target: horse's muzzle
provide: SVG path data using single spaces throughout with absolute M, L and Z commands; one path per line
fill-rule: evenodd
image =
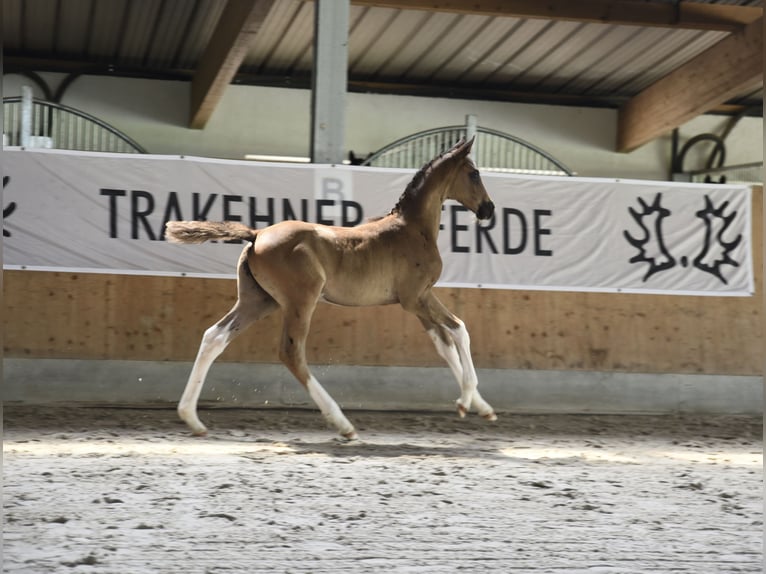
M 494 203 L 489 200 L 481 203 L 476 213 L 477 218 L 481 220 L 488 220 L 493 216 L 495 208 Z

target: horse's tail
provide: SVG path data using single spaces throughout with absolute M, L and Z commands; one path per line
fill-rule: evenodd
M 220 222 L 196 221 L 169 221 L 166 225 L 166 238 L 170 243 L 197 244 L 212 240 L 237 240 L 254 241 L 258 232 L 241 223 L 228 221 Z

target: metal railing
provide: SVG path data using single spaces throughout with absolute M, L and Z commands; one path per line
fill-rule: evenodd
M 764 179 L 764 166 L 763 162 L 756 162 L 745 164 L 726 166 L 703 170 L 688 172 L 684 174 L 675 174 L 674 179 L 681 179 L 682 176 L 688 176 L 688 181 L 703 183 L 763 184 Z
M 472 149 L 472 156 L 478 168 L 487 171 L 549 175 L 570 176 L 575 174 L 569 168 L 546 152 L 530 143 L 509 134 L 482 127 L 475 127 L 476 140 Z M 361 164 L 378 167 L 418 168 L 471 132 L 470 126 L 449 126 L 419 132 L 396 141 L 374 153 Z
M 4 145 L 43 148 L 124 153 L 146 153 L 145 149 L 125 134 L 95 117 L 74 108 L 51 102 L 17 96 L 3 99 L 4 129 Z

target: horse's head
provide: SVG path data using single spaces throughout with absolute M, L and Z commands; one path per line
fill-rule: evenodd
M 457 201 L 465 207 L 476 214 L 477 218 L 481 220 L 489 220 L 494 213 L 494 204 L 491 200 L 482 182 L 479 171 L 469 156 L 474 141 L 472 137 L 471 140 L 459 142 L 445 154 L 450 159 L 451 171 L 451 177 L 446 194 L 445 199 L 452 199 Z

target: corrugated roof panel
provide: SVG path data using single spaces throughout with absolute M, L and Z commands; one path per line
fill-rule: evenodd
M 252 72 L 257 72 L 269 58 L 271 54 L 286 36 L 286 31 L 306 3 L 301 0 L 283 0 L 275 2 L 253 42 L 243 63 L 243 69 Z
M 534 40 L 540 34 L 551 25 L 548 21 L 537 19 L 532 20 L 520 19 L 509 31 L 508 35 L 497 44 L 491 51 L 487 52 L 484 58 L 480 61 L 475 63 L 468 73 L 460 79 L 467 82 L 478 83 L 492 81 L 494 77 L 513 61 L 517 55 L 523 52 Z
M 91 7 L 91 0 L 62 0 L 60 7 L 55 50 L 58 57 L 77 59 L 84 58 L 88 39 L 87 24 Z
M 173 67 L 179 69 L 195 69 L 206 47 L 219 20 L 225 6 L 225 0 L 195 0 L 190 19 L 186 24 L 184 33 L 174 55 Z
M 3 12 L 2 16 L 3 26 L 3 43 L 6 50 L 10 47 L 17 49 L 21 49 L 22 27 L 22 7 L 21 0 L 3 0 L 2 8 Z
M 299 13 L 299 17 L 296 21 L 296 25 L 301 26 L 299 45 L 295 51 L 297 57 L 293 58 L 288 69 L 289 73 L 294 73 L 300 76 L 304 76 L 311 73 L 313 69 L 313 46 L 314 24 L 314 2 L 306 2 Z
M 124 20 L 132 9 L 136 7 L 126 0 L 115 0 L 109 3 L 97 2 L 93 4 L 91 32 L 87 42 L 87 51 L 90 56 L 101 61 L 112 61 L 120 48 L 120 42 L 124 28 Z
M 401 50 L 379 70 L 379 76 L 387 79 L 402 78 L 408 75 L 409 70 L 417 65 L 428 53 L 433 51 L 433 47 L 440 38 L 450 33 L 460 19 L 458 15 L 439 12 L 423 12 L 417 12 L 419 33 L 412 37 Z
M 761 100 L 761 102 L 763 98 L 764 90 L 763 81 L 759 88 L 750 93 L 742 95 L 742 99 L 746 101 Z
M 565 22 L 558 22 L 533 44 L 527 54 L 530 58 L 529 65 L 523 66 L 523 70 L 511 79 L 514 86 L 523 86 L 530 89 L 536 86 L 547 77 L 554 73 L 561 66 L 561 62 L 570 58 L 594 40 L 585 31 L 589 25 L 585 23 Z M 599 25 L 593 31 L 599 35 L 603 33 L 605 25 Z
M 144 60 L 151 38 L 154 21 L 158 14 L 160 6 L 160 0 L 133 0 L 127 19 L 120 49 L 120 60 L 121 64 L 133 67 L 139 67 L 144 65 Z
M 456 49 L 433 77 L 443 81 L 460 79 L 481 62 L 485 62 L 487 52 L 493 52 L 497 45 L 502 44 L 515 28 L 520 20 L 513 18 L 505 18 L 484 17 L 476 21 L 477 27 L 462 45 L 456 45 Z
M 183 37 L 193 15 L 196 3 L 180 0 L 165 0 L 160 11 L 157 24 L 147 52 L 146 65 L 154 67 L 172 68 L 179 44 L 183 41 Z
M 350 69 L 350 73 L 357 77 L 362 76 L 373 79 L 402 51 L 419 31 L 419 26 L 423 20 L 422 13 L 411 11 L 399 10 L 383 32 L 375 38 L 374 42 L 363 56 L 354 55 L 354 64 Z
M 294 51 L 295 55 L 291 60 L 287 72 L 292 73 L 303 74 L 308 73 L 310 74 L 313 68 L 314 17 L 315 18 L 314 2 L 309 2 L 304 4 L 294 24 L 299 41 Z
M 32 52 L 40 54 L 49 54 L 52 50 L 56 26 L 55 11 L 45 9 L 46 0 L 26 0 L 24 7 L 25 16 L 22 31 L 26 48 Z
M 386 58 L 386 54 L 395 49 L 407 39 L 399 34 L 402 19 L 407 19 L 401 10 L 385 8 L 351 10 L 350 18 L 351 22 L 348 47 L 349 55 L 349 71 L 353 74 L 370 74 L 379 67 Z
M 643 47 L 647 50 L 636 55 L 640 58 L 639 63 L 643 62 L 644 66 L 639 73 L 630 80 L 616 88 L 621 94 L 632 95 L 639 92 L 666 75 L 690 59 L 716 43 L 727 34 L 722 32 L 702 32 L 691 30 L 673 30 L 664 39 L 662 50 L 654 51 L 653 47 L 641 43 L 636 47 Z
M 504 63 L 507 53 L 509 40 L 522 26 L 524 21 L 517 18 L 491 18 L 484 30 L 474 38 L 471 44 L 466 47 L 466 60 L 462 70 L 456 75 L 451 76 L 454 81 L 472 81 L 476 78 L 482 78 L 493 72 Z
M 629 26 L 615 26 L 610 38 L 614 43 L 608 41 L 608 50 L 603 49 L 607 46 L 594 46 L 591 52 L 583 55 L 586 61 L 590 60 L 589 65 L 560 85 L 559 90 L 568 93 L 606 95 L 610 94 L 619 86 L 627 81 L 645 67 L 641 60 L 648 47 L 660 41 L 669 33 L 669 29 L 659 28 L 648 29 Z
M 713 4 L 738 5 L 745 6 L 755 6 L 762 7 L 763 3 L 763 0 L 692 0 L 696 3 Z
M 563 44 L 583 26 L 579 22 L 545 21 L 543 27 L 533 36 L 529 39 L 521 49 L 514 53 L 514 57 L 484 81 L 494 85 L 499 85 L 511 83 L 523 84 L 517 80 L 527 74 L 542 62 L 549 57 L 550 53 Z M 525 82 L 530 83 L 529 76 Z M 534 84 L 534 78 L 530 81 Z
M 599 78 L 612 74 L 624 64 L 626 47 L 633 41 L 641 29 L 637 27 L 602 25 L 593 24 L 580 30 L 584 41 L 568 43 L 566 48 L 572 48 L 570 57 L 559 57 L 558 66 L 539 82 L 537 87 L 547 92 L 561 91 L 564 87 L 568 91 L 573 90 L 583 92 Z
M 460 58 L 460 51 L 481 28 L 487 21 L 487 17 L 470 15 L 457 15 L 453 27 L 448 28 L 443 34 L 431 36 L 433 40 L 431 45 L 406 73 L 406 78 L 417 81 L 423 81 L 428 80 L 439 74 L 443 68 L 451 69 L 455 65 L 454 60 Z
M 276 38 L 276 42 L 272 49 L 268 52 L 260 68 L 260 72 L 269 75 L 278 75 L 288 73 L 297 68 L 297 64 L 305 56 L 307 51 L 311 51 L 313 38 L 314 16 L 313 3 L 303 2 L 299 6 L 293 18 L 288 21 L 280 37 Z
M 306 47 L 292 63 L 290 68 L 290 72 L 300 76 L 304 76 L 311 73 L 313 69 L 313 37 L 306 40 Z

